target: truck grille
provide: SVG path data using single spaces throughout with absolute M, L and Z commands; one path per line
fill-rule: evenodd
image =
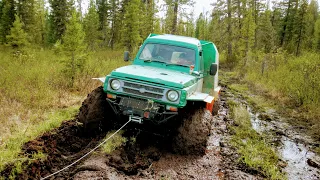
M 161 88 L 149 86 L 150 85 L 137 84 L 129 82 L 124 82 L 123 91 L 124 92 L 131 94 L 137 95 L 149 98 L 158 99 L 162 99 L 164 95 L 164 92 L 165 90 Z

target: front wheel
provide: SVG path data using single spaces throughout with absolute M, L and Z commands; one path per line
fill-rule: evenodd
M 211 113 L 207 110 L 203 108 L 198 107 L 196 110 L 192 110 L 189 115 L 184 118 L 182 124 L 179 128 L 178 130 L 178 134 L 174 137 L 173 142 L 173 148 L 174 152 L 182 154 L 188 154 L 203 155 L 205 152 L 208 138 L 211 132 L 211 127 L 213 120 Z
M 84 127 L 84 131 L 87 133 L 92 133 L 94 134 L 97 130 L 101 131 L 106 129 L 107 130 L 112 129 L 113 127 L 114 113 L 113 113 L 111 108 L 106 99 L 106 95 L 103 90 L 103 89 L 102 85 L 91 92 L 83 102 L 78 115 L 78 121 L 82 123 Z

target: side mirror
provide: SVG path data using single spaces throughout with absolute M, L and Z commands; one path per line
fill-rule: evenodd
M 218 65 L 216 63 L 212 63 L 210 67 L 210 75 L 214 75 L 212 76 L 216 75 L 218 69 Z
M 126 62 L 130 60 L 130 55 L 129 51 L 125 51 L 124 54 L 124 61 L 126 61 Z

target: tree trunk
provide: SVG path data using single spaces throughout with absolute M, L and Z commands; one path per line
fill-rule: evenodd
M 172 26 L 172 34 L 176 34 L 177 30 L 177 20 L 178 12 L 179 0 L 175 0 L 174 3 L 173 19 Z
M 227 26 L 228 42 L 228 46 L 227 44 L 228 48 L 227 59 L 228 64 L 232 65 L 232 38 L 231 21 L 231 0 L 227 0 L 227 13 L 228 15 L 227 20 L 228 18 L 227 23 L 228 23 Z

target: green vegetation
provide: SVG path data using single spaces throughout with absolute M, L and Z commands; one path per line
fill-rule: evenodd
M 40 117 L 33 117 L 37 119 L 29 119 L 29 124 L 22 124 L 18 127 L 12 127 L 17 129 L 11 132 L 10 136 L 5 139 L 3 139 L 0 148 L 1 153 L 0 156 L 0 172 L 4 168 L 6 164 L 13 163 L 16 168 L 18 174 L 18 170 L 22 168 L 21 166 L 24 161 L 28 160 L 28 158 L 19 156 L 21 149 L 22 145 L 30 140 L 32 140 L 43 133 L 51 130 L 57 127 L 59 127 L 62 121 L 72 118 L 77 113 L 79 106 L 71 107 L 67 109 L 58 110 L 54 112 L 49 112 L 43 115 L 44 121 L 43 119 L 41 123 L 37 123 L 41 120 L 38 119 Z M 40 152 L 38 154 L 34 154 L 29 160 L 36 159 L 42 159 L 46 156 Z
M 121 131 L 116 134 L 104 144 L 103 144 L 102 148 L 103 152 L 108 153 L 106 154 L 111 154 L 115 149 L 116 151 L 116 148 L 121 146 L 122 145 L 127 142 L 127 139 L 126 138 L 122 136 L 123 132 L 124 131 Z M 109 138 L 115 131 L 112 131 L 107 134 L 105 139 Z
M 0 172 L 5 165 L 11 162 L 20 163 L 20 160 L 25 158 L 17 156 L 21 150 L 21 146 L 26 142 L 35 138 L 45 132 L 59 126 L 63 120 L 71 119 L 77 112 L 82 101 L 89 92 L 101 83 L 92 80 L 91 78 L 104 76 L 116 67 L 126 65 L 122 60 L 122 53 L 114 51 L 102 51 L 96 52 L 94 56 L 90 53 L 82 74 L 76 76 L 75 83 L 73 88 L 69 88 L 67 80 L 63 73 L 64 66 L 60 59 L 64 59 L 64 55 L 58 55 L 50 50 L 42 50 L 38 51 L 29 49 L 27 54 L 17 54 L 4 46 L 4 51 L 0 51 L 0 76 L 3 77 L 0 81 L 0 122 L 2 125 L 0 128 Z
M 240 161 L 244 163 L 248 166 L 260 172 L 270 179 L 285 179 L 285 175 L 280 172 L 280 168 L 277 166 L 278 162 L 278 157 L 274 151 L 271 147 L 262 136 L 258 134 L 255 130 L 253 130 L 251 126 L 250 117 L 248 111 L 244 107 L 237 105 L 237 103 L 228 101 L 228 104 L 231 109 L 231 115 L 235 122 L 235 126 L 230 127 L 234 133 L 231 138 L 231 143 L 237 150 L 240 155 Z

